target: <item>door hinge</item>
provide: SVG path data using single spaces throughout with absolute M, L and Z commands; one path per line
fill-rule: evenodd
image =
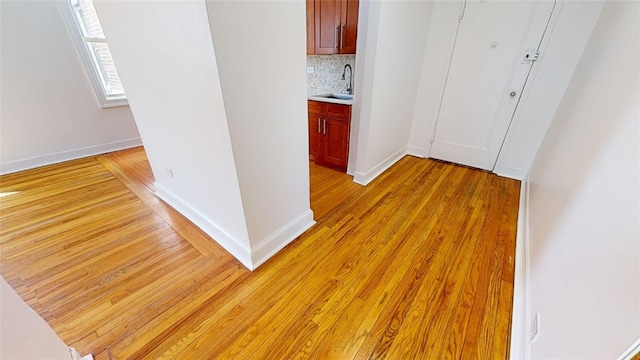
M 539 59 L 540 53 L 538 50 L 525 50 L 524 59 L 524 61 L 528 63 L 529 62 L 535 61 Z
M 458 21 L 461 22 L 464 16 L 464 14 L 466 7 L 466 0 L 463 0 L 462 3 L 462 4 L 458 18 Z

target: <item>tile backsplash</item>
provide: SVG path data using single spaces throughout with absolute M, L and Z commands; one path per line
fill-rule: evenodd
M 314 67 L 314 74 L 307 74 L 307 94 L 310 95 L 333 92 L 338 93 L 345 93 L 346 91 L 349 79 L 349 71 L 346 72 L 345 80 L 341 80 L 344 67 L 346 64 L 350 64 L 353 70 L 355 67 L 355 55 L 307 55 L 307 67 Z

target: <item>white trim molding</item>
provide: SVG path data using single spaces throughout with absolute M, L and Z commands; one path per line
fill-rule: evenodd
M 216 242 L 244 265 L 248 269 L 253 271 L 315 224 L 313 217 L 313 212 L 309 209 L 261 241 L 252 249 L 242 244 L 242 242 L 228 234 L 219 226 L 179 197 L 165 187 L 156 182 L 154 185 L 155 189 L 155 195 L 161 199 L 180 213 L 206 233 Z
M 353 165 L 349 164 L 346 171 L 347 175 L 354 176 L 355 172 L 355 165 Z
M 407 148 L 402 148 L 375 166 L 370 170 L 365 173 L 360 172 L 356 171 L 354 177 L 354 182 L 361 185 L 366 185 L 372 181 L 381 174 L 402 158 L 407 154 Z
M 528 318 L 530 320 L 529 283 L 529 216 L 529 183 L 526 177 L 521 182 L 516 240 L 513 305 L 511 332 L 510 359 L 530 359 L 530 330 Z
M 257 244 L 251 251 L 251 258 L 253 265 L 249 270 L 254 270 L 264 263 L 282 249 L 311 227 L 316 223 L 313 218 L 313 211 L 309 209 L 291 221 L 280 228 Z
M 71 360 L 94 360 L 94 358 L 92 354 L 91 353 L 84 356 L 81 356 L 79 352 L 73 347 L 69 347 L 70 357 L 71 355 Z
M 410 145 L 407 148 L 407 154 L 413 156 L 421 158 L 427 158 L 428 154 L 427 149 L 421 147 Z
M 81 33 L 79 26 L 73 12 L 72 6 L 69 0 L 58 1 L 58 5 L 61 13 L 62 14 L 70 34 L 78 51 L 79 56 L 85 68 L 87 75 L 94 90 L 96 97 L 101 108 L 106 108 L 124 106 L 129 106 L 126 95 L 108 95 L 102 84 L 100 77 L 100 72 L 97 66 L 92 59 L 90 52 Z
M 157 182 L 154 183 L 155 195 L 157 196 L 184 216 L 211 237 L 221 246 L 244 265 L 248 269 L 253 270 L 251 255 L 251 250 L 240 241 L 234 238 L 207 217 L 165 187 Z
M 527 175 L 527 170 L 519 168 L 502 165 L 500 165 L 495 168 L 493 172 L 499 176 L 517 180 L 524 180 Z
M 82 158 L 135 147 L 143 145 L 141 139 L 138 137 L 108 143 L 67 150 L 20 160 L 11 161 L 0 164 L 0 175 L 7 174 L 53 164 Z
M 629 348 L 618 357 L 618 360 L 630 360 L 634 359 L 634 356 L 640 354 L 640 338 L 638 338 Z

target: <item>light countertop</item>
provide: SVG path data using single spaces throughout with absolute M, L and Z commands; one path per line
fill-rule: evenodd
M 323 102 L 333 103 L 337 104 L 352 105 L 353 103 L 353 99 L 342 99 L 330 98 L 318 96 L 319 95 L 326 95 L 324 94 L 319 94 L 315 95 L 312 95 L 308 96 L 308 100 Z

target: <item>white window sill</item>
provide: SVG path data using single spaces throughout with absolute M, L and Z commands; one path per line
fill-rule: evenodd
M 123 98 L 117 98 L 107 99 L 103 101 L 99 101 L 101 102 L 101 108 L 109 108 L 116 107 L 129 106 L 128 101 L 126 97 L 121 97 Z

